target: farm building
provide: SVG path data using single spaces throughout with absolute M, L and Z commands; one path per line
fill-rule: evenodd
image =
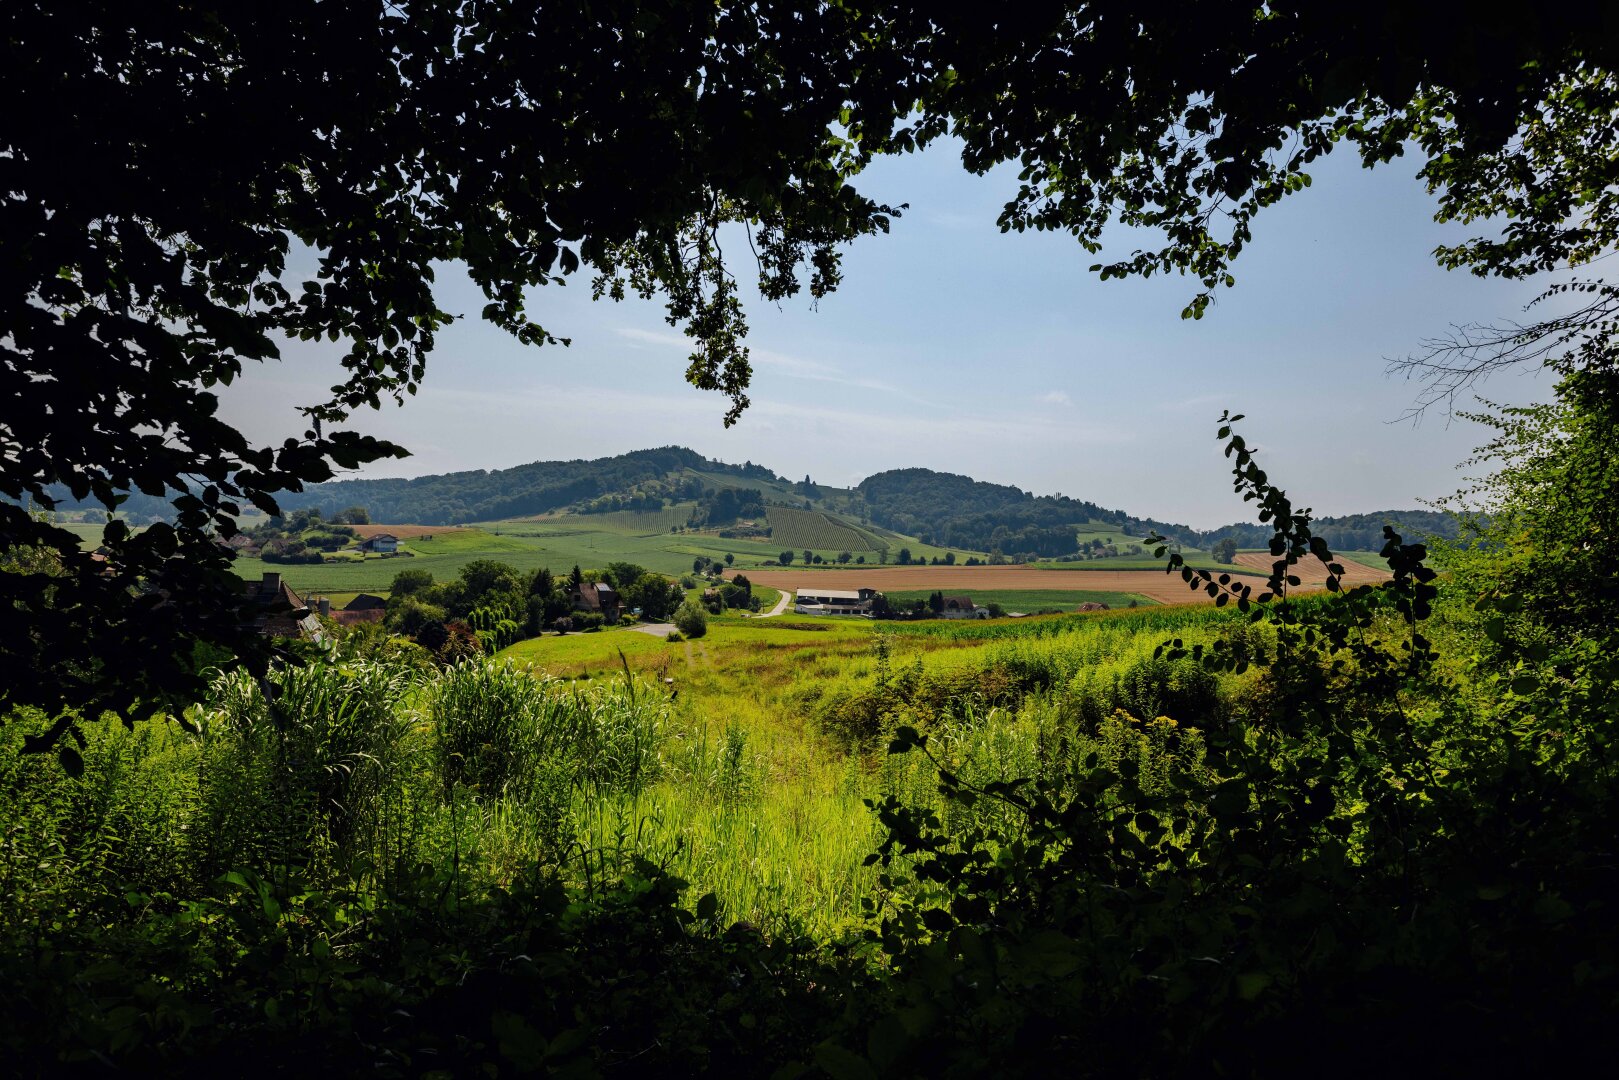
M 1109 605 L 1103 602 L 1091 601 L 1087 601 L 1079 605 L 1075 610 L 1082 613 L 1109 610 Z
M 385 617 L 386 602 L 382 598 L 367 594 L 360 594 L 341 610 L 334 610 L 330 600 L 325 597 L 309 597 L 307 601 L 322 619 L 328 619 L 340 626 L 353 626 L 364 623 L 381 623 Z
M 941 609 L 938 613 L 939 617 L 950 619 L 978 619 L 987 618 L 989 613 L 987 608 L 975 605 L 969 596 L 945 596 Z
M 610 586 L 604 583 L 583 582 L 569 587 L 569 597 L 574 610 L 601 614 L 606 622 L 610 624 L 617 623 L 621 616 L 621 602 L 615 590 Z
M 384 533 L 379 533 L 368 538 L 359 545 L 359 549 L 364 552 L 383 554 L 396 553 L 399 549 L 399 540 L 395 535 Z
M 252 556 L 258 554 L 258 544 L 250 537 L 242 533 L 238 533 L 227 540 L 218 541 L 220 546 L 234 555 L 243 556 Z
M 252 626 L 262 635 L 282 637 L 304 637 L 319 641 L 320 637 L 319 625 L 314 614 L 305 602 L 282 578 L 280 574 L 266 572 L 260 582 L 249 582 L 243 585 L 249 601 L 248 608 Z
M 866 588 L 854 590 L 838 590 L 815 588 L 802 588 L 797 591 L 794 610 L 800 614 L 823 615 L 871 615 L 873 601 L 878 594 L 877 590 Z

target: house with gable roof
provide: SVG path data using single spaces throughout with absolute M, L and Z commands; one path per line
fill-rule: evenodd
M 622 604 L 618 594 L 609 584 L 585 581 L 577 585 L 570 585 L 568 595 L 574 611 L 600 614 L 609 625 L 619 623 L 622 613 Z
M 941 609 L 938 613 L 939 617 L 950 619 L 982 619 L 988 617 L 989 611 L 986 607 L 976 606 L 969 596 L 944 596 Z

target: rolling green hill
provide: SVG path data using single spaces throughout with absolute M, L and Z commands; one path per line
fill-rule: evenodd
M 579 560 L 582 564 L 638 555 L 645 565 L 672 570 L 700 555 L 724 556 L 756 566 L 790 550 L 834 560 L 844 551 L 867 563 L 895 562 L 903 548 L 919 559 L 1004 556 L 1071 566 L 1158 565 L 1129 547 L 1153 531 L 1167 536 L 1189 554 L 1205 552 L 1218 540 L 1231 539 L 1241 548 L 1261 547 L 1268 535 L 1262 526 L 1248 525 L 1201 531 L 1151 518 L 1139 518 L 1078 498 L 1042 494 L 918 467 L 875 473 L 852 489 L 787 478 L 751 461 L 739 466 L 708 458 L 684 447 L 668 446 L 590 460 L 536 462 L 503 470 L 479 470 L 414 478 L 333 481 L 282 497 L 284 511 L 315 507 L 328 516 L 348 507 L 365 507 L 373 522 L 430 525 L 475 524 L 526 539 L 525 557 L 540 548 L 548 561 Z M 1391 523 L 1410 539 L 1455 535 L 1455 519 L 1428 511 L 1392 511 L 1317 520 L 1317 530 L 1336 550 L 1377 550 L 1383 524 Z

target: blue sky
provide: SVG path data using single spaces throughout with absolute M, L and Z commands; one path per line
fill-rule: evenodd
M 1015 185 L 1010 171 L 970 176 L 948 146 L 879 163 L 857 185 L 879 201 L 911 204 L 890 235 L 868 238 L 847 249 L 843 287 L 814 308 L 806 297 L 776 306 L 748 298 L 754 366 L 753 406 L 734 428 L 722 427 L 725 399 L 693 390 L 682 381 L 687 349 L 656 302 L 591 302 L 588 278 L 533 293 L 531 313 L 573 346 L 529 350 L 478 319 L 482 296 L 452 267 L 439 274 L 441 302 L 467 317 L 441 336 L 422 391 L 404 406 L 358 416 L 354 427 L 409 445 L 415 456 L 366 470 L 376 477 L 504 467 L 536 460 L 600 456 L 669 443 L 841 486 L 890 467 L 924 466 L 1206 527 L 1246 518 L 1212 434 L 1222 407 L 1242 411 L 1248 440 L 1271 452 L 1266 468 L 1299 501 L 1327 515 L 1416 505 L 1460 486 L 1457 466 L 1486 435 L 1474 424 L 1433 411 L 1418 425 L 1395 422 L 1418 395 L 1418 385 L 1385 375 L 1385 361 L 1460 323 L 1516 319 L 1544 283 L 1485 280 L 1437 268 L 1430 252 L 1470 230 L 1436 224 L 1412 158 L 1369 172 L 1345 152 L 1317 164 L 1312 187 L 1263 213 L 1228 289 L 1200 322 L 1178 318 L 1196 283 L 1179 277 L 1100 282 L 1086 268 L 1098 260 L 1065 235 L 1000 234 L 994 217 Z M 258 439 L 279 439 L 302 428 L 293 407 L 318 399 L 337 376 L 334 346 L 292 343 L 283 362 L 253 373 L 226 398 L 224 414 Z M 1496 401 L 1521 402 L 1549 397 L 1551 379 L 1530 371 L 1496 378 L 1482 392 Z M 1103 257 L 1117 257 L 1151 241 L 1122 228 L 1109 235 Z

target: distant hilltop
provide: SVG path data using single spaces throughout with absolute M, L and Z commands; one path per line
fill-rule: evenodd
M 282 497 L 283 508 L 317 507 L 329 515 L 349 506 L 366 506 L 373 521 L 427 524 L 460 524 L 566 512 L 651 511 L 714 491 L 754 491 L 763 502 L 846 514 L 938 547 L 1056 554 L 1070 549 L 1075 524 L 1113 525 L 1124 535 L 1141 536 L 1154 532 L 1191 547 L 1204 548 L 1229 538 L 1240 548 L 1262 547 L 1272 532 L 1265 526 L 1244 522 L 1204 531 L 1167 520 L 1138 517 L 1085 500 L 1059 495 L 1036 495 L 1018 488 L 924 468 L 888 470 L 871 475 L 851 489 L 815 483 L 808 474 L 796 481 L 750 461 L 737 465 L 711 459 L 685 447 L 669 446 L 588 460 L 537 462 L 501 470 L 482 470 L 400 479 L 334 481 Z M 1455 536 L 1455 519 L 1438 511 L 1404 510 L 1319 518 L 1317 531 L 1335 548 L 1376 551 L 1380 546 L 1385 522 L 1413 536 Z
M 888 470 L 871 475 L 851 489 L 818 484 L 808 474 L 795 481 L 755 463 L 729 464 L 676 445 L 599 458 L 536 462 L 498 470 L 478 470 L 404 478 L 338 480 L 279 497 L 284 512 L 314 507 L 329 517 L 349 507 L 365 507 L 374 522 L 451 525 L 568 513 L 650 512 L 690 503 L 712 524 L 743 519 L 767 505 L 831 512 L 942 548 L 1053 556 L 1072 550 L 1075 525 L 1116 528 L 1121 535 L 1139 537 L 1155 532 L 1185 546 L 1204 549 L 1229 538 L 1239 548 L 1261 548 L 1272 533 L 1266 526 L 1244 522 L 1204 531 L 1166 520 L 1138 517 L 1085 500 L 1059 495 L 1037 495 L 1019 488 L 923 468 Z M 1456 521 L 1436 511 L 1398 510 L 1317 519 L 1316 531 L 1335 549 L 1378 550 L 1384 524 L 1392 524 L 1409 538 L 1456 536 Z M 136 493 L 120 508 L 135 518 L 168 516 L 168 502 Z M 63 490 L 63 509 L 96 505 L 72 501 Z

